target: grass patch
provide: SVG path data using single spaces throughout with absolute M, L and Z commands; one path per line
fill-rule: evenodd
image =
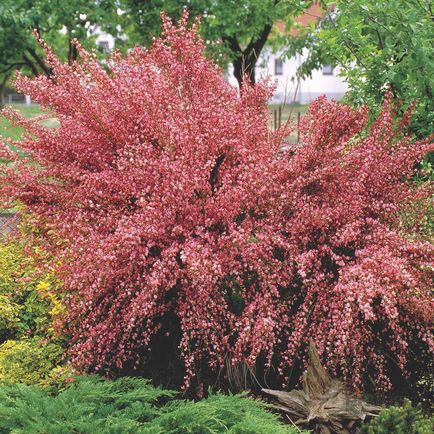
M 21 138 L 24 131 L 21 127 L 15 126 L 12 125 L 9 120 L 0 115 L 0 136 L 10 138 L 14 140 L 18 140 Z M 30 105 L 18 104 L 12 104 L 11 107 L 19 111 L 23 116 L 27 118 L 31 118 L 40 115 L 41 111 L 39 105 L 34 104 Z
M 290 105 L 288 104 L 269 104 L 270 120 L 270 128 L 274 130 L 279 124 L 283 127 L 290 117 L 293 124 L 293 128 L 294 128 L 289 137 L 289 143 L 296 143 L 298 138 L 297 127 L 297 120 L 299 115 L 304 115 L 307 111 L 310 105 L 306 104 L 305 105 L 295 104 Z M 280 109 L 280 115 L 279 112 L 279 107 Z
M 5 118 L 6 117 L 0 115 L 0 136 L 7 137 L 15 140 L 19 140 L 21 138 L 24 131 L 21 127 L 13 126 L 10 121 Z M 13 104 L 9 106 L 20 112 L 24 117 L 28 118 L 32 118 L 40 115 L 43 113 L 40 108 L 37 104 L 28 105 L 20 104 Z M 41 120 L 41 125 L 52 128 L 58 126 L 59 124 L 56 117 Z

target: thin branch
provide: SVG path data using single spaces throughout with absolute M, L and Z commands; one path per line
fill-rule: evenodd
M 34 76 L 35 74 L 35 76 L 39 75 L 39 72 L 35 65 L 29 57 L 24 53 L 23 52 L 23 57 L 26 65 L 30 68 Z
M 45 63 L 37 54 L 34 49 L 28 47 L 27 50 L 30 55 L 35 59 L 37 63 L 40 67 L 46 76 L 48 77 L 52 75 L 52 71 Z
M 17 62 L 10 65 L 2 70 L 0 70 L 0 74 L 3 74 L 9 71 L 13 68 L 17 66 L 23 66 L 27 64 L 26 62 Z
M 356 59 L 359 64 L 364 68 L 367 69 L 366 65 L 365 65 L 353 49 L 346 38 L 345 37 L 344 42 L 345 44 L 349 50 L 353 55 Z M 338 31 L 337 25 L 336 24 L 331 15 L 329 11 L 325 12 L 327 13 L 328 18 L 332 24 L 335 30 Z

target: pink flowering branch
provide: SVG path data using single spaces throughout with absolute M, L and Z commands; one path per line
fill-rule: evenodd
M 142 364 L 143 351 L 150 348 L 157 333 L 167 332 L 164 317 L 169 313 L 178 319 L 180 330 L 179 350 L 185 367 L 186 388 L 204 365 L 217 373 L 228 358 L 235 364 L 247 362 L 251 367 L 261 360 L 275 364 L 283 382 L 287 382 L 292 365 L 305 358 L 309 339 L 313 339 L 328 368 L 362 387 L 369 371 L 373 370 L 379 389 L 391 388 L 390 359 L 405 373 L 408 363 L 408 347 L 419 344 L 432 351 L 431 321 L 434 245 L 402 232 L 399 219 L 412 203 L 432 193 L 432 187 L 418 190 L 410 181 L 415 163 L 434 147 L 432 141 L 414 142 L 395 121 L 391 99 L 387 98 L 374 126 L 367 128 L 367 108 L 355 109 L 319 97 L 302 120 L 299 145 L 282 155 L 281 149 L 289 130 L 270 132 L 267 102 L 272 90 L 266 82 L 244 87 L 241 97 L 222 77 L 221 71 L 203 56 L 203 44 L 194 27 L 188 29 L 186 15 L 177 26 L 163 15 L 163 35 L 148 49 L 136 48 L 123 58 L 116 52 L 104 68 L 77 44 L 79 61 L 64 65 L 45 47 L 53 77 L 17 78 L 17 88 L 56 114 L 61 126 L 52 130 L 7 111 L 5 115 L 27 128 L 28 135 L 18 144 L 28 157 L 1 168 L 0 195 L 4 203 L 19 199 L 65 242 L 51 245 L 53 250 L 63 260 L 62 273 L 68 308 L 67 328 L 72 337 L 70 354 L 75 365 L 91 371 L 109 371 Z

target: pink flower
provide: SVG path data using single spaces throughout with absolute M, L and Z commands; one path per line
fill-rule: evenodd
M 272 91 L 266 82 L 244 87 L 240 96 L 223 79 L 221 71 L 203 56 L 203 43 L 184 16 L 177 27 L 163 16 L 163 37 L 156 39 L 150 49 L 136 48 L 123 58 L 117 53 L 108 60 L 109 72 L 76 43 L 82 59 L 72 65 L 62 64 L 44 44 L 54 77 L 17 78 L 16 88 L 55 113 L 61 127 L 51 130 L 8 109 L 2 113 L 27 129 L 28 135 L 17 145 L 28 154 L 28 159 L 16 159 L 13 165 L 1 166 L 0 196 L 5 203 L 19 199 L 66 243 L 54 242 L 47 231 L 47 246 L 64 261 L 60 271 L 67 293 L 68 316 L 65 326 L 73 337 L 70 352 L 76 367 L 103 372 L 135 364 L 155 333 L 162 328 L 161 319 L 168 311 L 179 317 L 182 337 L 179 346 L 184 363 L 186 387 L 204 362 L 217 373 L 229 356 L 234 364 L 246 359 L 252 366 L 263 355 L 268 365 L 275 360 L 283 381 L 287 381 L 294 361 L 305 358 L 309 337 L 315 341 L 330 370 L 362 385 L 368 370 L 375 370 L 378 388 L 390 388 L 390 354 L 405 370 L 408 346 L 415 343 L 433 346 L 429 326 L 433 306 L 430 297 L 433 273 L 434 246 L 400 231 L 399 218 L 413 201 L 430 194 L 405 181 L 412 173 L 414 165 L 434 145 L 428 141 L 414 142 L 395 126 L 390 94 L 374 126 L 367 128 L 367 108 L 356 109 L 321 98 L 314 102 L 301 122 L 300 142 L 285 153 L 280 152 L 289 128 L 270 133 L 267 102 Z

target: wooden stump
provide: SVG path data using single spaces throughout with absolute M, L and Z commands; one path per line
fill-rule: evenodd
M 265 394 L 269 395 L 276 404 L 273 407 L 287 414 L 291 421 L 300 426 L 312 429 L 319 434 L 329 434 L 333 433 L 348 434 L 358 421 L 364 421 L 366 417 L 377 416 L 382 407 L 369 404 L 348 391 L 344 383 L 331 377 L 321 364 L 319 356 L 314 344 L 311 340 L 309 346 L 309 366 L 303 377 L 303 389 L 288 392 L 266 389 L 261 389 Z

